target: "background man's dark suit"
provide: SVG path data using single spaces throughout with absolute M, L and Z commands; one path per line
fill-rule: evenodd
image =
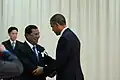
M 18 48 L 19 50 L 19 48 L 23 43 L 17 40 L 16 41 L 14 50 L 11 44 L 10 40 L 8 40 L 1 43 L 5 46 L 6 49 L 15 54 L 17 50 Z
M 28 44 L 27 42 L 24 42 L 23 46 L 20 48 L 19 49 L 17 53 L 17 55 L 23 64 L 24 68 L 23 74 L 21 76 L 21 80 L 46 80 L 46 76 L 50 74 L 48 73 L 44 73 L 39 76 L 36 76 L 32 74 L 33 70 L 34 70 L 38 67 L 36 66 L 40 66 L 43 67 L 48 65 L 52 63 L 51 62 L 54 60 L 52 58 L 44 54 L 44 58 L 43 56 L 42 58 L 43 55 L 41 54 L 44 50 L 44 48 L 39 45 L 36 45 L 37 50 L 39 55 L 39 62 L 37 59 L 34 52 L 33 52 L 31 48 Z
M 57 67 L 56 66 L 57 71 L 57 75 L 56 80 L 84 80 L 83 78 L 83 74 L 81 70 L 80 61 L 80 42 L 74 33 L 68 28 L 63 32 L 63 33 L 58 42 L 56 53 Z

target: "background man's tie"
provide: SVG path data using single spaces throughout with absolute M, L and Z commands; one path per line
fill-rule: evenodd
M 12 45 L 13 51 L 15 47 L 15 42 L 13 41 L 11 45 Z

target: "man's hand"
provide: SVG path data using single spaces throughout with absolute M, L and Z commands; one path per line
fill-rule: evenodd
M 3 52 L 7 49 L 3 46 L 5 45 L 0 44 L 0 52 Z
M 32 73 L 34 73 L 32 74 L 37 76 L 43 73 L 43 67 L 37 66 L 37 70 L 36 68 Z

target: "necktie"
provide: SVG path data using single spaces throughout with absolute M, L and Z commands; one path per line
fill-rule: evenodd
M 39 61 L 38 53 L 37 50 L 36 46 L 33 46 L 33 51 L 36 56 L 37 60 Z
M 12 45 L 11 43 L 13 50 L 15 47 L 15 42 L 13 40 Z

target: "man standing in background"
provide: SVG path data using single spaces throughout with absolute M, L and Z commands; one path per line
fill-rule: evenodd
M 18 30 L 16 27 L 11 27 L 8 29 L 8 33 L 10 38 L 7 40 L 1 43 L 5 46 L 6 49 L 15 54 L 16 50 L 20 47 L 18 46 L 21 46 L 22 42 L 21 42 L 17 40 Z
M 5 46 L 5 48 L 11 52 L 12 53 L 16 55 L 16 52 L 23 43 L 17 40 L 18 30 L 16 27 L 10 27 L 8 30 L 9 39 L 1 43 Z M 10 79 L 14 80 L 19 80 L 19 77 L 14 77 L 12 78 L 7 79 L 9 78 L 6 78 L 3 80 L 12 80 Z M 22 53 L 21 52 L 21 54 L 22 54 Z
M 56 52 L 56 71 L 57 73 L 56 80 L 84 80 L 84 78 L 80 63 L 80 45 L 81 45 L 79 40 L 76 35 L 75 35 L 73 31 L 72 31 L 66 26 L 66 22 L 65 17 L 61 14 L 56 14 L 52 16 L 50 20 L 50 24 L 52 28 L 52 29 L 55 33 L 56 35 L 60 35 L 60 37 L 58 41 Z

